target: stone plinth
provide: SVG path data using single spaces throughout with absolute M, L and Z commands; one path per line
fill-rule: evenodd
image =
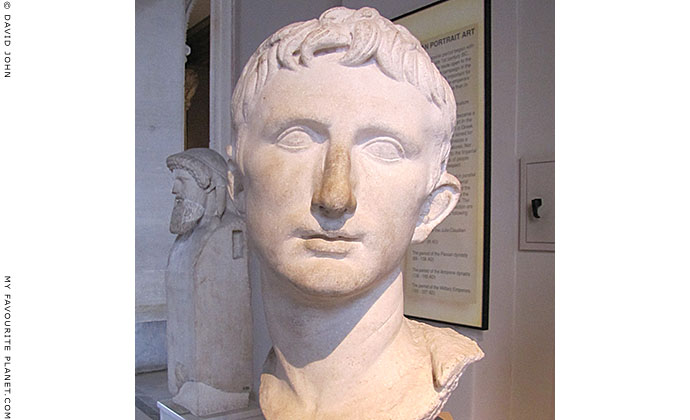
M 265 420 L 256 402 L 250 402 L 250 406 L 246 408 L 220 413 L 210 417 L 200 417 L 196 416 L 186 409 L 170 400 L 165 400 L 157 403 L 160 413 L 160 420 Z

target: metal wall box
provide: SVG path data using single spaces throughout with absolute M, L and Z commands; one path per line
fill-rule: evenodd
M 530 159 L 522 158 L 520 162 L 520 238 L 519 249 L 527 251 L 555 251 L 555 162 L 553 158 L 547 159 Z

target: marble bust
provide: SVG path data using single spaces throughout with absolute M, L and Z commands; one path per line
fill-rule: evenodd
M 204 148 L 194 148 L 170 156 L 166 159 L 166 163 L 174 178 L 172 190 L 175 200 L 170 223 L 170 233 L 186 236 L 196 228 L 207 230 L 218 225 L 226 207 L 227 164 L 221 155 L 212 150 Z
M 244 244 L 244 222 L 228 208 L 227 191 L 227 162 L 218 152 L 204 148 L 196 148 L 169 156 L 165 162 L 174 175 L 172 193 L 176 196 L 170 223 L 170 232 L 177 235 L 169 255 L 166 277 L 168 360 L 168 387 L 173 396 L 173 401 L 185 407 L 197 416 L 206 416 L 235 409 L 247 407 L 252 380 L 252 325 L 246 251 Z
M 245 67 L 233 95 L 233 121 L 238 137 L 227 149 L 230 156 L 229 195 L 246 220 L 248 243 L 260 260 L 262 295 L 267 324 L 273 344 L 261 377 L 259 403 L 266 419 L 434 419 L 455 387 L 464 368 L 484 355 L 475 342 L 448 328 L 437 328 L 403 317 L 402 262 L 409 244 L 420 242 L 452 211 L 459 198 L 461 183 L 445 170 L 457 108 L 451 88 L 430 60 L 417 39 L 370 8 L 352 10 L 340 7 L 326 11 L 317 19 L 293 24 L 279 30 L 260 45 Z

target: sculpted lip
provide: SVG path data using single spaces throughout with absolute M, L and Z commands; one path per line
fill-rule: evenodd
M 349 242 L 360 241 L 356 237 L 338 234 L 313 234 L 309 235 L 305 235 L 301 237 L 306 240 L 313 239 L 321 239 L 327 241 L 344 241 Z
M 351 251 L 353 247 L 362 240 L 358 236 L 336 231 L 334 232 L 311 232 L 302 232 L 298 235 L 304 242 L 306 248 L 317 253 L 336 254 L 345 254 Z
M 298 229 L 293 234 L 294 236 L 304 240 L 319 239 L 332 242 L 337 241 L 354 242 L 361 241 L 362 235 L 352 233 L 341 230 L 334 230 L 332 231 L 316 229 Z

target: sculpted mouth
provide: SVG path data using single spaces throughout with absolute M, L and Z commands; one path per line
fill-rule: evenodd
M 331 231 L 318 229 L 298 229 L 293 234 L 294 236 L 304 240 L 313 240 L 313 239 L 331 242 L 343 241 L 344 242 L 357 242 L 362 240 L 362 235 L 342 230 L 335 230 Z
M 362 239 L 358 236 L 340 232 L 311 232 L 302 232 L 298 235 L 304 242 L 304 247 L 313 252 L 318 256 L 332 256 L 341 257 L 353 250 Z
M 303 235 L 302 238 L 306 240 L 313 239 L 319 239 L 332 242 L 338 241 L 342 241 L 351 242 L 359 241 L 359 238 L 352 236 L 343 235 L 337 234 L 311 234 L 309 235 Z

